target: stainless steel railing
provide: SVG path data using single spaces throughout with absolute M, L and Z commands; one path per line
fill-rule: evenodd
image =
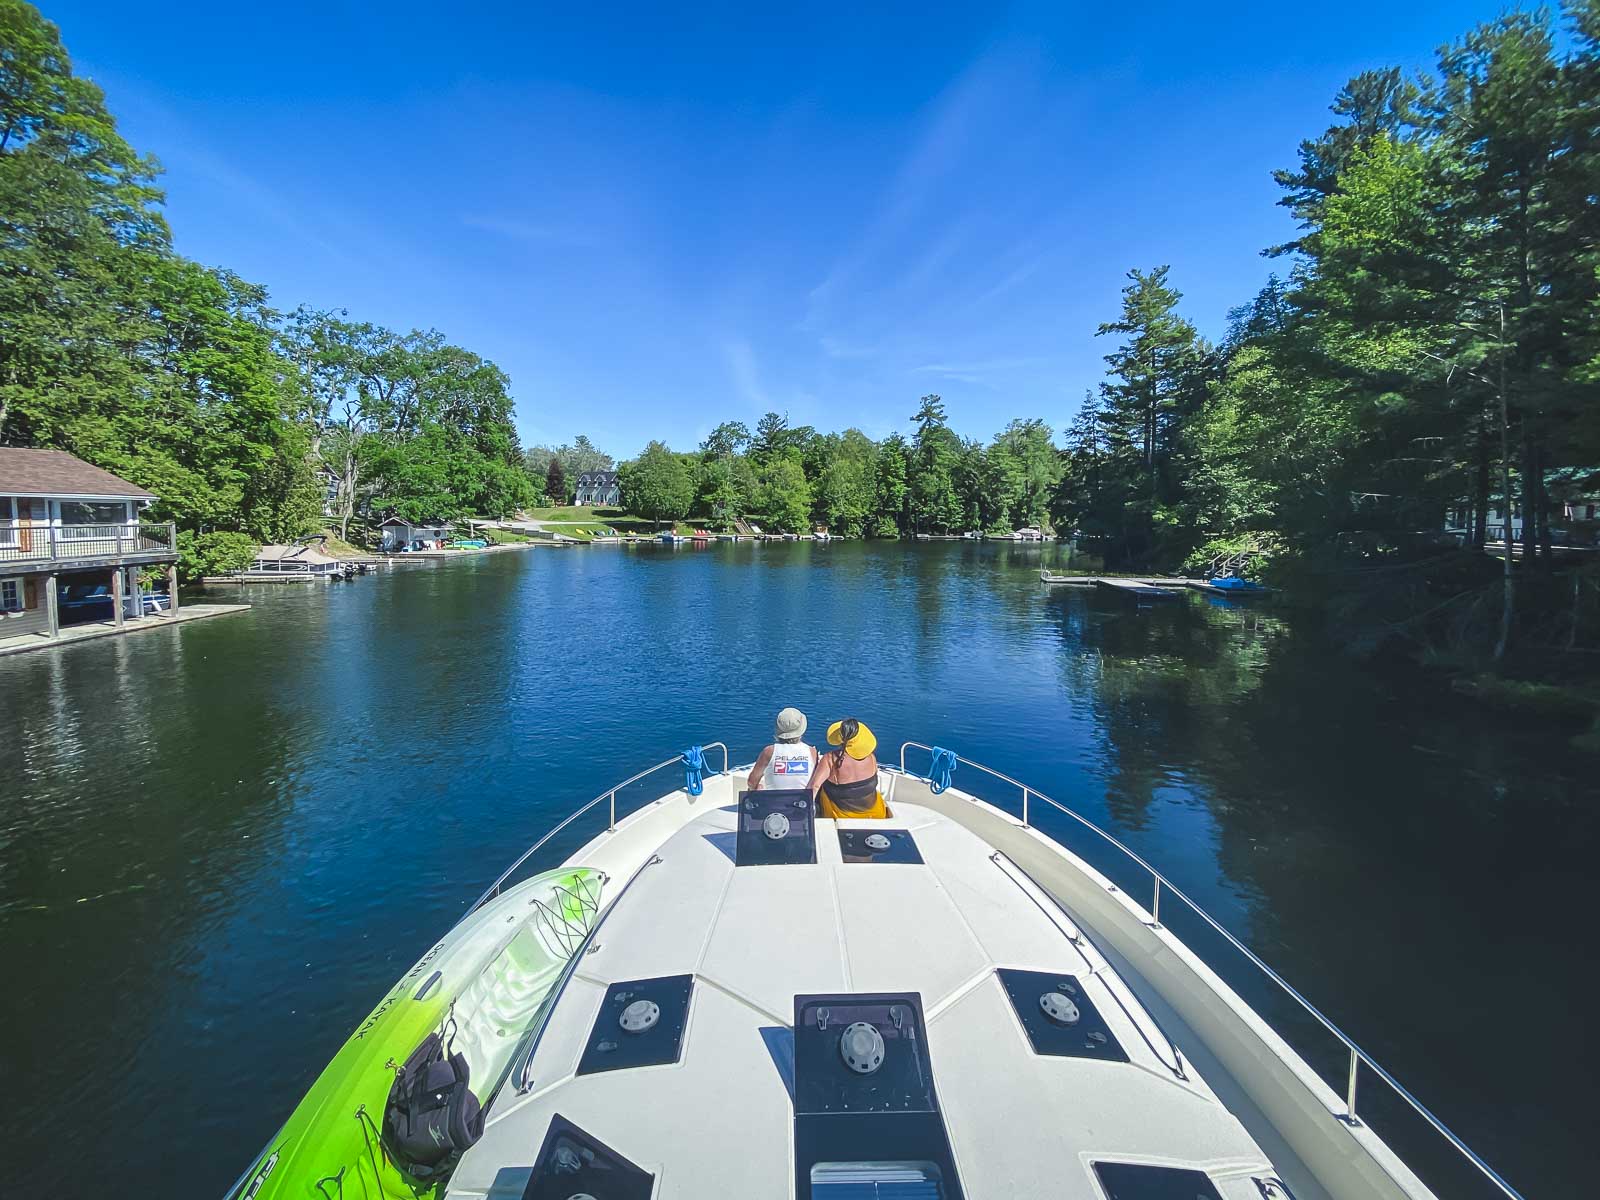
M 579 818 L 605 801 L 609 801 L 609 819 L 608 830 L 615 830 L 617 821 L 616 796 L 619 791 L 667 767 L 684 765 L 683 755 L 679 754 L 645 769 L 611 787 L 574 811 L 520 855 L 463 914 L 463 920 L 499 894 L 506 880 L 559 833 Z M 718 749 L 722 752 L 722 769 L 709 775 L 727 774 L 729 765 L 729 751 L 725 743 L 716 740 L 701 747 L 703 752 Z
M 1507 1198 L 1518 1200 L 1524 1198 L 1386 1070 L 1288 982 L 1198 904 L 1122 841 L 1070 808 L 1010 776 L 957 754 L 956 760 L 1020 790 L 1022 810 L 1021 826 L 1030 829 L 1030 799 L 1038 799 L 1082 825 L 1147 872 L 1152 878 L 1151 928 L 1161 929 L 1160 908 L 1163 890 L 1182 902 L 1252 963 L 1258 970 L 1346 1047 L 1349 1056 L 1345 1111 L 1339 1118 L 1352 1126 L 1360 1126 L 1356 1106 L 1359 1070 L 1364 1064 Z M 906 766 L 906 751 L 914 748 L 933 753 L 934 747 L 916 741 L 903 742 L 900 751 L 900 769 L 903 774 L 914 775 Z

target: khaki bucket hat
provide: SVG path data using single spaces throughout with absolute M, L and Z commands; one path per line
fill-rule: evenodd
M 797 708 L 785 707 L 777 716 L 774 729 L 775 740 L 782 740 L 798 738 L 804 735 L 807 727 L 807 718 Z

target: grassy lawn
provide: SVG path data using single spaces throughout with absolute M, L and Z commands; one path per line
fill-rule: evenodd
M 552 531 L 574 536 L 586 537 L 603 529 L 614 529 L 623 534 L 653 534 L 664 528 L 661 524 L 626 512 L 622 509 L 587 506 L 566 506 L 523 510 L 528 519 L 541 521 Z M 679 532 L 688 533 L 694 526 L 690 523 L 678 522 L 676 527 Z
M 477 530 L 477 535 L 488 541 L 491 545 L 523 543 L 532 540 L 530 536 L 520 531 L 485 527 Z
M 323 553 L 336 558 L 343 558 L 366 557 L 373 553 L 340 538 L 335 530 L 331 528 L 327 528 L 321 531 L 326 534 L 327 540 L 321 548 Z
M 560 507 L 523 509 L 526 516 L 530 519 L 547 521 L 606 524 L 613 519 L 640 520 L 620 509 L 588 506 L 564 506 Z

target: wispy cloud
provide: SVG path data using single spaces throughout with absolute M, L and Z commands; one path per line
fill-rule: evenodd
M 995 358 L 980 361 L 947 363 L 943 362 L 928 363 L 912 368 L 912 374 L 923 374 L 979 386 L 986 386 L 992 383 L 993 377 L 1039 365 L 1045 360 L 1037 356 L 1023 357 Z
M 880 352 L 879 346 L 866 344 L 854 344 L 830 335 L 824 335 L 819 340 L 819 344 L 826 355 L 831 359 L 851 360 L 875 358 Z
M 1042 256 L 1026 261 L 1009 272 L 995 284 L 978 296 L 972 304 L 976 307 L 991 302 L 1020 285 L 1036 273 L 1044 264 L 1045 260 Z
M 834 261 L 824 278 L 809 291 L 809 320 L 818 323 L 849 284 L 903 234 L 938 183 L 958 168 L 971 148 L 977 131 L 992 108 L 1003 99 L 1015 82 L 1008 52 L 992 51 L 980 57 L 952 81 L 931 104 L 920 133 L 912 143 L 888 187 L 879 213 L 867 226 L 849 253 Z

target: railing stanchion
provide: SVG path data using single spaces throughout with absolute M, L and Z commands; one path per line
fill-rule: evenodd
M 1354 1047 L 1350 1047 L 1350 1052 L 1347 1097 L 1347 1122 L 1352 1125 L 1360 1125 L 1356 1110 L 1358 1071 L 1361 1057 Z
M 1149 872 L 1154 881 L 1151 911 L 1154 926 L 1159 927 L 1161 891 L 1170 890 L 1193 914 L 1208 925 L 1285 994 L 1350 1050 L 1346 1111 L 1337 1118 L 1354 1128 L 1362 1125 L 1356 1110 L 1358 1075 L 1363 1062 L 1385 1084 L 1509 1200 L 1523 1200 L 1518 1192 L 1376 1061 L 1365 1055 L 1349 1037 L 1246 945 L 1188 895 L 1164 877 L 1152 865 L 1111 834 L 1077 812 L 1043 793 L 1037 794 L 1040 800 L 1108 843 L 1130 861 Z M 1021 781 L 957 754 L 955 759 L 1023 792 L 1023 826 L 1028 827 L 1028 805 L 1034 791 Z M 932 753 L 933 748 L 921 742 L 903 742 L 900 753 L 901 772 L 906 774 L 906 751 L 911 748 Z M 976 796 L 966 793 L 973 802 L 982 803 Z M 1060 838 L 1052 839 L 1066 849 Z M 1220 573 L 1220 567 L 1209 573 Z
M 609 825 L 608 831 L 614 831 L 616 827 L 615 789 L 609 795 L 609 806 L 610 810 Z

